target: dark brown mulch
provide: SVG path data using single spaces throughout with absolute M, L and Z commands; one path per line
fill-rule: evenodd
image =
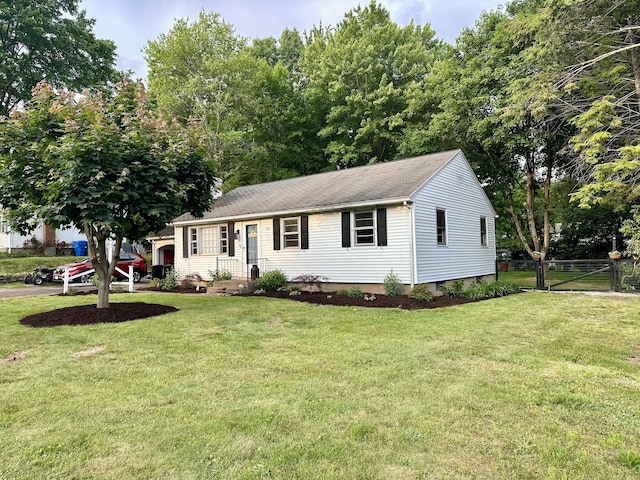
M 457 305 L 479 301 L 465 298 L 439 296 L 428 302 L 420 300 L 410 299 L 406 295 L 389 297 L 384 295 L 375 295 L 375 300 L 369 302 L 362 297 L 350 297 L 346 295 L 338 295 L 334 293 L 308 292 L 303 292 L 299 295 L 291 295 L 287 292 L 267 292 L 259 296 L 266 296 L 274 298 L 286 298 L 291 300 L 315 304 L 339 306 L 371 307 L 378 308 L 398 308 L 407 310 L 426 309 L 430 309 Z M 242 296 L 257 296 L 254 294 L 246 294 Z
M 206 293 L 207 289 L 202 287 L 198 290 L 194 287 L 183 287 L 179 286 L 169 290 L 165 290 L 159 287 L 150 287 L 146 289 L 139 289 L 142 290 L 146 290 L 160 292 L 168 293 L 191 294 L 201 294 Z
M 20 320 L 20 324 L 36 327 L 50 327 L 64 325 L 83 325 L 99 323 L 118 323 L 171 313 L 179 309 L 171 306 L 156 304 L 150 304 L 142 302 L 133 302 L 131 303 L 111 303 L 109 307 L 99 309 L 94 305 L 85 305 L 63 308 L 31 315 Z

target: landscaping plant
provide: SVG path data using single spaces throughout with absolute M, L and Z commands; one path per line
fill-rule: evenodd
M 282 271 L 278 269 L 264 273 L 264 274 L 260 277 L 255 280 L 255 284 L 259 289 L 263 289 L 266 291 L 276 291 L 280 289 L 285 287 L 287 283 L 286 277 Z
M 398 276 L 391 271 L 391 273 L 387 274 L 384 279 L 383 283 L 386 296 L 398 296 L 402 294 L 404 286 L 400 280 Z
M 433 300 L 434 295 L 430 288 L 428 284 L 418 284 L 413 287 L 410 291 L 407 297 L 418 300 L 429 301 Z

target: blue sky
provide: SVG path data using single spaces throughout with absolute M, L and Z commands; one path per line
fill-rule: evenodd
M 162 33 L 167 33 L 177 18 L 197 19 L 200 10 L 218 12 L 226 22 L 232 24 L 239 35 L 251 38 L 260 38 L 270 36 L 278 37 L 284 28 L 297 28 L 301 32 L 309 30 L 314 24 L 335 25 L 341 20 L 346 12 L 359 5 L 367 5 L 369 0 L 81 0 L 80 8 L 85 9 L 89 17 L 96 20 L 94 31 L 98 37 L 113 40 L 118 48 L 118 69 L 132 69 L 138 77 L 146 77 L 146 65 L 141 50 L 149 40 L 154 40 Z M 492 10 L 505 3 L 504 0 L 377 0 L 391 12 L 392 20 L 403 26 L 413 19 L 416 24 L 430 23 L 437 36 L 452 44 L 464 26 L 472 26 L 483 10 Z

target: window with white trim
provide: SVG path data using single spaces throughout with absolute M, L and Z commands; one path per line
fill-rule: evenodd
M 487 221 L 486 217 L 480 217 L 480 234 L 481 246 L 487 246 L 488 244 L 487 225 Z
M 447 245 L 446 222 L 446 214 L 445 210 L 436 209 L 436 233 L 437 245 Z
M 190 235 L 190 251 L 191 255 L 212 255 L 226 253 L 228 252 L 228 230 L 226 225 L 221 226 L 209 226 L 205 227 L 191 228 Z
M 375 245 L 375 234 L 376 230 L 375 225 L 375 218 L 374 211 L 362 211 L 358 212 L 354 212 L 354 243 L 356 246 Z
M 198 253 L 198 229 L 196 228 L 191 228 L 190 231 L 190 254 L 193 255 L 197 255 Z
M 219 227 L 220 236 L 219 245 L 219 253 L 228 253 L 228 227 L 225 225 Z
M 283 248 L 299 248 L 300 244 L 299 238 L 300 228 L 299 221 L 299 217 L 283 218 L 282 221 L 282 226 Z

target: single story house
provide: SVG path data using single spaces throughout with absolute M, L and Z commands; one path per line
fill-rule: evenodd
M 173 221 L 175 232 L 175 268 L 181 276 L 198 272 L 204 279 L 214 273 L 229 272 L 233 278 L 245 279 L 256 273 L 280 269 L 290 281 L 304 275 L 320 276 L 323 280 L 322 288 L 327 291 L 355 285 L 371 293 L 383 292 L 383 279 L 391 272 L 398 276 L 407 289 L 415 284 L 429 283 L 435 291 L 439 284 L 456 279 L 492 279 L 495 274 L 495 211 L 462 151 L 455 150 L 410 158 L 237 188 L 223 195 L 201 219 L 186 213 Z

